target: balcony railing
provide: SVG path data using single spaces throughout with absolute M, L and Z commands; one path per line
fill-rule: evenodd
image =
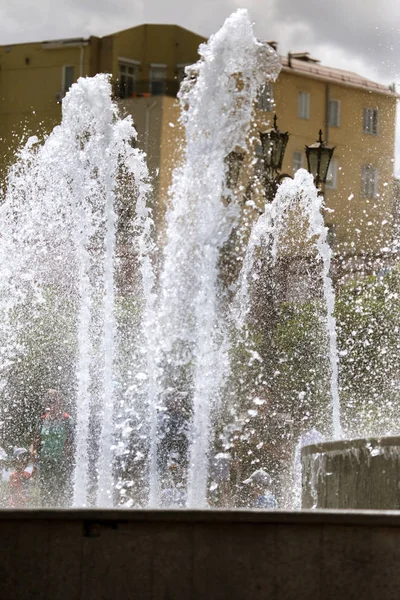
M 122 99 L 157 96 L 168 96 L 175 97 L 179 90 L 180 83 L 176 80 L 141 80 L 137 81 L 131 81 L 127 83 L 118 81 L 115 84 L 115 94 L 118 98 Z

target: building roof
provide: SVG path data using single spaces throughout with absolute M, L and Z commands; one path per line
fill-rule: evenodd
M 395 97 L 400 98 L 399 94 L 392 90 L 387 86 L 370 80 L 362 76 L 352 72 L 321 65 L 318 61 L 307 56 L 307 53 L 290 54 L 287 56 L 281 56 L 282 68 L 283 72 L 288 72 L 303 76 L 338 84 L 361 89 Z M 296 56 L 303 56 L 304 58 L 296 58 Z
M 162 27 L 169 28 L 173 27 L 178 30 L 185 31 L 205 41 L 207 40 L 207 38 L 188 29 L 179 25 L 173 24 L 144 23 L 139 25 L 134 26 L 108 34 L 102 36 L 90 35 L 89 37 L 61 38 L 46 40 L 39 40 L 27 42 L 21 42 L 5 44 L 0 44 L 0 49 L 5 48 L 10 48 L 16 46 L 20 46 L 34 44 L 42 45 L 43 48 L 59 48 L 63 46 L 67 47 L 77 45 L 88 45 L 92 38 L 102 39 L 116 35 L 123 32 L 138 29 L 145 27 Z
M 188 32 L 192 35 L 204 39 L 202 40 L 207 40 L 207 38 L 182 26 L 176 24 L 170 23 L 143 23 L 138 25 L 137 25 L 121 30 L 119 30 L 110 34 L 106 34 L 105 36 L 100 36 L 101 38 L 108 37 L 131 30 L 138 29 L 145 27 L 155 27 L 175 28 L 179 30 Z

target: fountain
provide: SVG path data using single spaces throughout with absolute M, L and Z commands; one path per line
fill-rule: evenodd
M 131 118 L 122 118 L 112 98 L 109 76 L 80 79 L 64 97 L 62 122 L 42 143 L 34 136 L 24 145 L 9 173 L 6 193 L 0 208 L 0 383 L 0 433 L 5 450 L 31 443 L 48 387 L 62 390 L 66 408 L 75 418 L 75 460 L 62 510 L 31 510 L 48 508 L 36 491 L 27 510 L 0 510 L 0 538 L 3 596 L 13 598 L 151 597 L 176 598 L 278 598 L 398 597 L 398 559 L 400 529 L 396 512 L 247 510 L 256 507 L 248 482 L 270 480 L 280 508 L 300 509 L 301 459 L 303 468 L 303 508 L 399 508 L 398 382 L 400 279 L 396 270 L 340 289 L 335 300 L 330 274 L 331 256 L 323 217 L 324 203 L 304 169 L 282 183 L 273 202 L 256 212 L 239 177 L 232 177 L 232 160 L 249 147 L 253 106 L 259 86 L 277 76 L 280 66 L 276 52 L 255 39 L 247 12 L 239 9 L 201 49 L 199 63 L 188 68 L 179 95 L 187 143 L 170 190 L 163 248 L 157 248 L 149 202 L 152 191 L 144 154 L 135 147 L 136 133 Z M 21 563 L 29 576 L 20 577 Z
M 199 48 L 200 61 L 188 68 L 178 96 L 186 144 L 170 190 L 163 248 L 156 247 L 149 201 L 152 192 L 144 155 L 135 146 L 136 133 L 131 118 L 121 118 L 111 95 L 111 84 L 106 74 L 77 81 L 63 100 L 63 122 L 42 142 L 30 137 L 10 171 L 0 214 L 2 234 L 0 242 L 0 364 L 2 395 L 3 444 L 27 445 L 36 425 L 43 392 L 48 387 L 61 388 L 75 420 L 75 458 L 71 493 L 64 504 L 79 507 L 171 508 L 252 507 L 245 484 L 253 470 L 268 469 L 280 507 L 299 507 L 293 499 L 293 460 L 311 430 L 322 438 L 339 440 L 358 428 L 349 426 L 351 403 L 340 406 L 339 395 L 339 356 L 337 332 L 344 330 L 343 318 L 337 326 L 330 268 L 331 257 L 323 215 L 324 204 L 308 172 L 301 170 L 280 185 L 276 197 L 255 220 L 251 202 L 240 208 L 243 185 L 232 185 L 231 161 L 248 149 L 254 104 L 261 85 L 278 77 L 281 62 L 273 48 L 256 40 L 247 12 L 239 9 L 210 40 Z M 319 444 L 303 449 L 306 506 L 321 506 L 319 486 L 326 484 L 339 450 Z M 373 464 L 377 445 L 372 439 L 364 445 L 373 449 L 365 464 Z M 353 453 L 358 466 L 367 450 Z M 247 241 L 248 221 L 254 221 Z M 349 442 L 339 441 L 347 453 Z
M 225 333 L 220 314 L 218 263 L 221 250 L 238 220 L 239 208 L 232 191 L 227 188 L 227 156 L 238 148 L 246 148 L 257 90 L 267 80 L 276 78 L 281 65 L 274 49 L 256 40 L 246 11 L 237 11 L 200 51 L 201 61 L 189 68 L 179 96 L 182 107 L 182 122 L 186 130 L 186 151 L 172 186 L 161 272 L 157 283 L 154 270 L 155 251 L 150 210 L 146 206 L 150 190 L 144 156 L 132 144 L 136 136 L 131 119 L 120 119 L 107 75 L 79 80 L 64 97 L 62 122 L 42 144 L 35 138 L 30 138 L 11 169 L 0 217 L 4 227 L 1 244 L 2 381 L 6 400 L 3 406 L 6 425 L 9 411 L 24 421 L 23 408 L 31 396 L 29 411 L 41 413 L 40 398 L 46 387 L 61 387 L 76 421 L 75 463 L 72 500 L 73 506 L 105 506 L 134 501 L 125 494 L 132 484 L 123 471 L 130 459 L 146 462 L 135 488 L 144 505 L 159 506 L 171 457 L 162 455 L 162 422 L 171 418 L 171 407 L 180 397 L 186 405 L 184 450 L 178 460 L 187 490 L 187 506 L 207 506 L 208 469 L 213 423 L 224 376 Z M 116 284 L 131 264 L 136 271 L 132 290 L 125 294 Z M 45 377 L 37 377 L 38 364 L 53 362 Z M 41 336 L 49 338 L 48 323 L 51 317 L 52 344 L 40 344 Z M 57 340 L 68 355 L 65 363 L 57 349 Z M 133 201 L 136 214 L 126 214 L 126 206 Z M 32 379 L 18 389 L 28 369 Z M 137 437 L 133 421 L 146 433 Z M 131 303 L 127 322 L 125 305 Z M 115 470 L 119 484 L 114 487 Z M 228 205 L 220 201 L 230 196 Z M 60 325 L 54 327 L 57 313 Z
M 338 384 L 338 356 L 334 310 L 334 291 L 329 274 L 331 257 L 331 251 L 327 242 L 327 232 L 322 215 L 323 199 L 318 194 L 311 175 L 301 169 L 295 175 L 294 180 L 286 179 L 280 186 L 273 202 L 265 207 L 265 211 L 253 227 L 240 275 L 234 315 L 237 330 L 242 332 L 245 342 L 246 351 L 250 354 L 256 351 L 251 330 L 267 329 L 269 339 L 274 338 L 278 325 L 274 324 L 276 310 L 289 299 L 282 297 L 277 284 L 282 277 L 287 277 L 287 265 L 300 259 L 302 271 L 309 272 L 307 285 L 314 288 L 312 292 L 316 311 L 315 315 L 323 326 L 319 334 L 322 341 L 321 351 L 325 353 L 326 370 L 329 375 L 329 384 L 323 393 L 330 396 L 330 423 L 325 414 L 322 419 L 316 406 L 307 422 L 307 428 L 317 427 L 337 439 L 342 436 Z M 266 359 L 264 351 L 264 360 L 259 359 L 259 376 L 267 380 L 272 361 Z M 271 377 L 268 384 L 272 396 L 280 394 L 274 392 L 276 384 Z M 300 392 L 297 400 L 299 407 L 304 402 L 307 392 Z M 305 299 L 297 297 L 294 290 L 292 300 L 298 307 Z M 283 411 L 285 407 L 278 408 L 279 404 L 284 404 L 281 398 L 275 401 L 275 412 Z M 300 428 L 296 432 L 297 439 L 308 430 Z M 328 405 L 321 403 L 320 410 L 328 410 Z M 293 497 L 291 481 L 288 494 Z M 286 436 L 277 434 L 276 441 Z M 304 240 L 303 246 L 299 245 L 299 238 Z M 283 476 L 290 480 L 290 472 Z M 324 360 L 321 355 L 320 362 Z

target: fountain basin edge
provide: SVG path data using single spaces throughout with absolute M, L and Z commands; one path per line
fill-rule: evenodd
M 60 510 L 0 510 L 0 548 L 2 555 L 0 566 L 2 597 L 24 600 L 28 598 L 82 600 L 131 598 L 188 600 L 291 599 L 321 598 L 335 600 L 339 597 L 394 598 L 400 588 L 400 512 L 309 511 L 295 512 L 273 511 L 149 511 L 85 509 Z M 381 582 L 383 572 L 385 577 L 384 589 Z
M 396 510 L 400 509 L 400 435 L 390 437 L 373 437 L 322 442 L 303 447 L 301 455 L 302 465 L 302 508 Z

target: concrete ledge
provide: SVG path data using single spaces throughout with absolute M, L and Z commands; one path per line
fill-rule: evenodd
M 302 456 L 307 456 L 312 454 L 349 451 L 357 450 L 363 450 L 367 447 L 373 448 L 400 447 L 400 436 L 392 436 L 388 437 L 382 437 L 372 438 L 374 437 L 342 440 L 337 440 L 317 443 L 308 445 L 303 447 L 301 452 Z
M 12 600 L 39 598 L 43 600 L 155 599 L 168 600 L 285 600 L 354 598 L 358 600 L 394 599 L 400 597 L 400 512 L 353 511 L 176 511 L 84 510 L 0 510 L 0 598 Z
M 371 438 L 326 442 L 305 446 L 302 450 L 302 504 L 303 508 L 374 510 L 400 510 L 400 437 L 391 437 Z
M 75 521 L 112 522 L 123 525 L 133 522 L 176 523 L 188 524 L 227 523 L 264 524 L 323 525 L 327 526 L 340 525 L 364 525 L 370 527 L 380 526 L 391 527 L 400 527 L 400 511 L 394 510 L 304 510 L 298 511 L 246 509 L 240 510 L 211 509 L 207 510 L 166 510 L 162 509 L 148 510 L 97 509 L 0 509 L 0 528 L 2 521 L 26 520 L 33 521 Z

